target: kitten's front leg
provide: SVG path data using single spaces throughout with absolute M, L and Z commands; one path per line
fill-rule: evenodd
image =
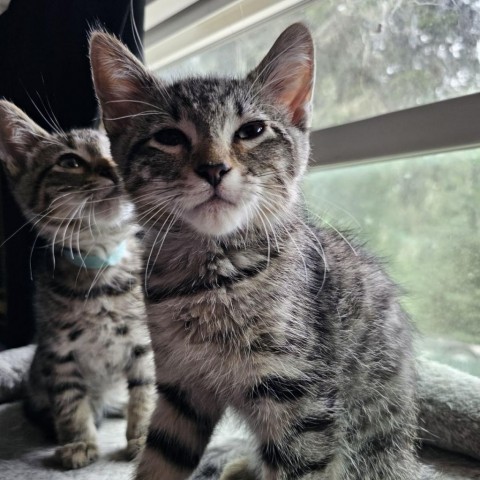
M 155 379 L 153 354 L 150 345 L 137 345 L 132 350 L 132 359 L 126 372 L 129 392 L 129 399 L 127 417 L 127 429 L 126 433 L 127 441 L 127 456 L 131 459 L 135 458 L 144 446 L 145 442 L 151 415 L 155 404 Z
M 146 445 L 142 454 L 135 480 L 186 480 L 197 466 L 210 438 L 214 428 L 224 410 L 216 405 L 215 399 L 211 398 L 208 403 L 198 401 L 197 394 L 194 401 L 192 395 L 173 384 L 160 384 L 158 386 L 159 396 L 156 408 L 151 420 Z
M 56 433 L 60 444 L 55 453 L 56 458 L 64 468 L 81 468 L 95 461 L 98 457 L 98 449 L 93 415 L 89 402 L 86 388 L 80 376 L 67 378 L 57 377 L 50 387 L 49 392 L 52 403 L 52 408 Z
M 328 400 L 319 398 L 315 393 L 309 391 L 308 383 L 301 379 L 293 379 L 274 376 L 269 376 L 247 391 L 248 406 L 246 412 L 250 426 L 257 436 L 264 480 L 284 480 L 305 478 L 319 480 L 333 480 L 328 471 L 334 459 L 335 446 L 334 442 L 335 422 L 332 412 L 327 408 Z

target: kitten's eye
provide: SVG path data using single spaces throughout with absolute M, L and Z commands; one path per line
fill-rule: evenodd
M 57 163 L 60 167 L 67 169 L 75 169 L 80 168 L 82 161 L 77 156 L 69 154 L 65 154 L 67 155 L 62 155 L 59 159 Z
M 173 128 L 166 128 L 155 133 L 153 137 L 155 141 L 162 145 L 169 146 L 189 146 L 189 141 L 187 137 L 181 130 Z
M 264 133 L 266 126 L 263 121 L 252 121 L 241 126 L 235 133 L 235 138 L 242 140 L 250 140 L 258 137 Z

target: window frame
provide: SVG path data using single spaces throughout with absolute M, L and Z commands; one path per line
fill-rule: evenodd
M 378 161 L 480 147 L 480 129 L 478 120 L 480 113 L 480 92 L 384 114 L 352 122 L 311 131 L 311 167 L 329 167 Z M 178 11 L 174 11 L 166 20 L 163 15 L 158 21 L 149 17 L 145 37 L 145 56 L 147 65 L 152 69 L 164 67 L 227 40 L 273 16 L 285 13 L 294 8 L 312 3 L 317 0 L 195 0 L 181 0 L 188 6 Z M 149 0 L 145 17 L 155 14 L 163 0 Z
M 480 147 L 480 93 L 468 95 L 389 113 L 350 123 L 313 131 L 311 135 L 312 153 L 311 166 L 332 166 L 342 164 L 354 164 L 370 161 L 379 161 L 465 149 Z
M 294 8 L 311 3 L 317 0 L 199 0 L 164 21 L 158 23 L 148 17 L 155 12 L 156 5 L 164 0 L 156 0 L 147 5 L 145 26 L 152 26 L 145 29 L 145 62 L 153 70 L 166 66 L 230 38 L 255 25 L 276 15 L 285 13 Z

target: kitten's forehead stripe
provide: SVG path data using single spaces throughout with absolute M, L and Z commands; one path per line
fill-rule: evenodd
M 44 145 L 43 156 L 52 158 L 63 153 L 78 153 L 86 161 L 90 162 L 98 158 L 110 158 L 110 144 L 107 137 L 99 132 L 85 129 L 86 130 L 73 130 L 66 133 L 54 134 L 52 137 L 55 142 L 53 145 L 49 142 Z
M 77 146 L 75 140 L 75 139 L 72 133 L 68 133 L 64 135 L 65 144 L 71 149 L 74 150 L 78 147 Z
M 236 100 L 235 103 L 236 108 L 236 112 L 238 116 L 238 117 L 242 117 L 244 113 L 244 108 L 242 104 L 239 100 Z
M 38 202 L 38 199 L 40 191 L 45 179 L 53 167 L 53 165 L 49 165 L 43 169 L 38 175 L 33 187 L 31 195 L 29 204 L 30 208 L 34 208 Z
M 177 98 L 182 106 L 188 108 L 192 108 L 193 104 L 192 105 L 192 100 L 190 96 L 185 94 L 184 92 L 178 91 L 176 94 Z
M 175 103 L 170 105 L 169 113 L 176 122 L 179 122 L 181 118 L 180 111 L 178 104 Z
M 225 107 L 232 104 L 234 105 L 234 110 L 243 114 L 242 102 L 238 98 L 239 94 L 238 90 L 240 87 L 240 95 L 243 90 L 247 93 L 240 81 L 229 79 L 207 79 L 198 80 L 193 78 L 184 82 L 173 84 L 170 88 L 171 96 L 188 112 L 195 118 L 200 119 L 210 119 L 218 117 L 225 113 Z

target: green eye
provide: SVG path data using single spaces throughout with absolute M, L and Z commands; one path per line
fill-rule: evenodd
M 80 167 L 82 162 L 80 158 L 74 155 L 70 154 L 66 154 L 66 155 L 61 156 L 57 163 L 60 167 L 67 169 L 75 169 Z
M 263 121 L 253 121 L 245 124 L 240 127 L 235 133 L 235 138 L 241 140 L 250 140 L 258 137 L 264 133 L 266 126 Z

